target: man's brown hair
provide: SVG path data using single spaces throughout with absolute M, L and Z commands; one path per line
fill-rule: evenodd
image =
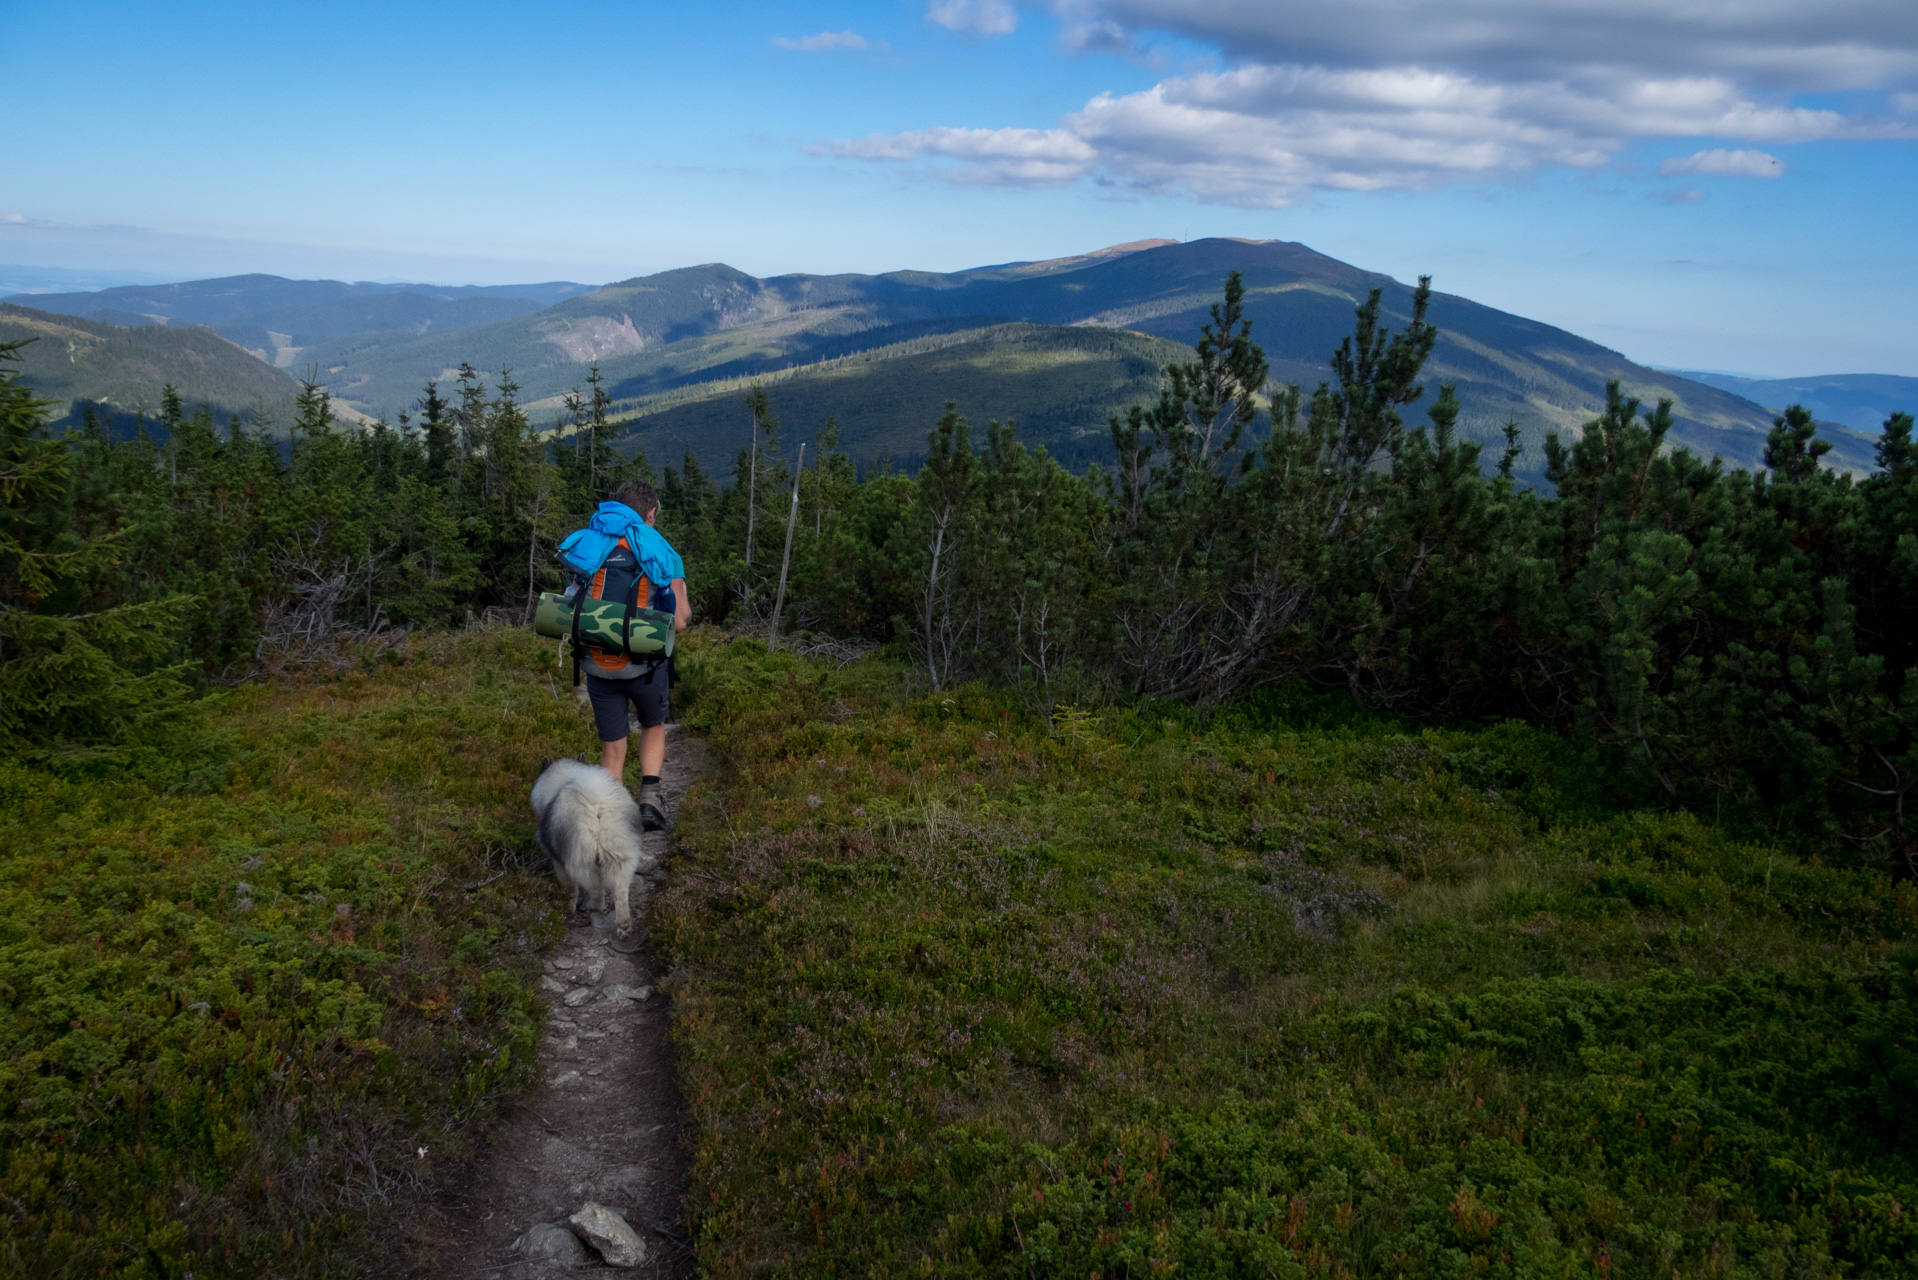
M 631 480 L 620 486 L 614 498 L 635 511 L 642 519 L 646 517 L 658 507 L 659 503 L 657 492 L 653 484 L 644 480 Z

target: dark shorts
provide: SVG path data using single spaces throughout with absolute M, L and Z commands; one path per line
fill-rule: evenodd
M 603 743 L 624 740 L 629 734 L 628 705 L 634 707 L 641 728 L 649 728 L 665 723 L 669 716 L 670 704 L 668 667 L 666 662 L 654 664 L 649 674 L 627 679 L 603 679 L 588 672 L 585 681 L 599 738 Z

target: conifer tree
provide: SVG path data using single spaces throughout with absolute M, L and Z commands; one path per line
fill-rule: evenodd
M 429 380 L 425 385 L 424 394 L 417 403 L 421 413 L 420 426 L 425 443 L 427 476 L 431 483 L 443 485 L 450 475 L 457 447 L 452 423 L 449 419 L 450 403 L 437 395 L 437 380 Z
M 16 367 L 23 342 L 0 343 L 0 741 L 65 764 L 124 758 L 141 733 L 178 714 L 188 701 L 183 665 L 167 662 L 188 599 L 178 595 L 74 613 L 75 596 L 86 578 L 112 566 L 124 550 L 112 535 L 83 539 L 72 530 L 70 455 L 64 443 L 43 436 L 45 402 L 22 383 Z
M 1818 466 L 1818 459 L 1831 451 L 1833 445 L 1830 441 L 1816 438 L 1816 423 L 1810 411 L 1796 404 L 1788 407 L 1784 415 L 1775 419 L 1764 449 L 1763 462 L 1780 482 L 1799 485 L 1810 478 Z

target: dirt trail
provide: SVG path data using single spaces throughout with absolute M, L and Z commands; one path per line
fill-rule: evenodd
M 428 1221 L 415 1223 L 416 1280 L 537 1280 L 578 1274 L 578 1267 L 527 1259 L 513 1243 L 537 1223 L 563 1223 L 588 1200 L 620 1212 L 646 1246 L 646 1261 L 635 1271 L 610 1272 L 645 1277 L 691 1277 L 695 1269 L 681 1209 L 689 1157 L 680 1140 L 687 1113 L 677 1083 L 668 1001 L 656 988 L 664 969 L 649 941 L 630 957 L 611 950 L 611 913 L 586 923 L 577 918 L 547 961 L 541 988 L 550 1010 L 549 1030 L 540 1045 L 541 1082 L 503 1110 L 487 1148 L 475 1162 L 470 1182 L 436 1201 Z M 676 818 L 681 796 L 704 766 L 703 742 L 672 727 L 662 785 L 669 819 Z M 635 881 L 633 907 L 643 930 L 655 885 L 644 875 Z M 646 836 L 648 853 L 664 850 L 670 831 Z

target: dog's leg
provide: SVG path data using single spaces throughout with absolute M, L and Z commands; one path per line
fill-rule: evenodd
M 580 893 L 582 888 L 569 873 L 563 861 L 556 857 L 551 859 L 552 870 L 561 888 L 567 892 L 569 897 L 569 909 L 576 912 L 579 908 Z
M 610 883 L 616 920 L 615 949 L 632 950 L 638 948 L 631 910 L 631 889 L 638 858 L 629 855 L 619 859 L 613 867 L 607 869 L 607 879 Z
M 576 828 L 567 811 L 568 792 L 564 789 L 540 815 L 537 832 L 539 846 L 548 856 L 561 887 L 569 892 L 570 911 L 577 912 L 581 909 L 581 895 L 586 886 L 576 879 L 569 867 L 576 841 Z

